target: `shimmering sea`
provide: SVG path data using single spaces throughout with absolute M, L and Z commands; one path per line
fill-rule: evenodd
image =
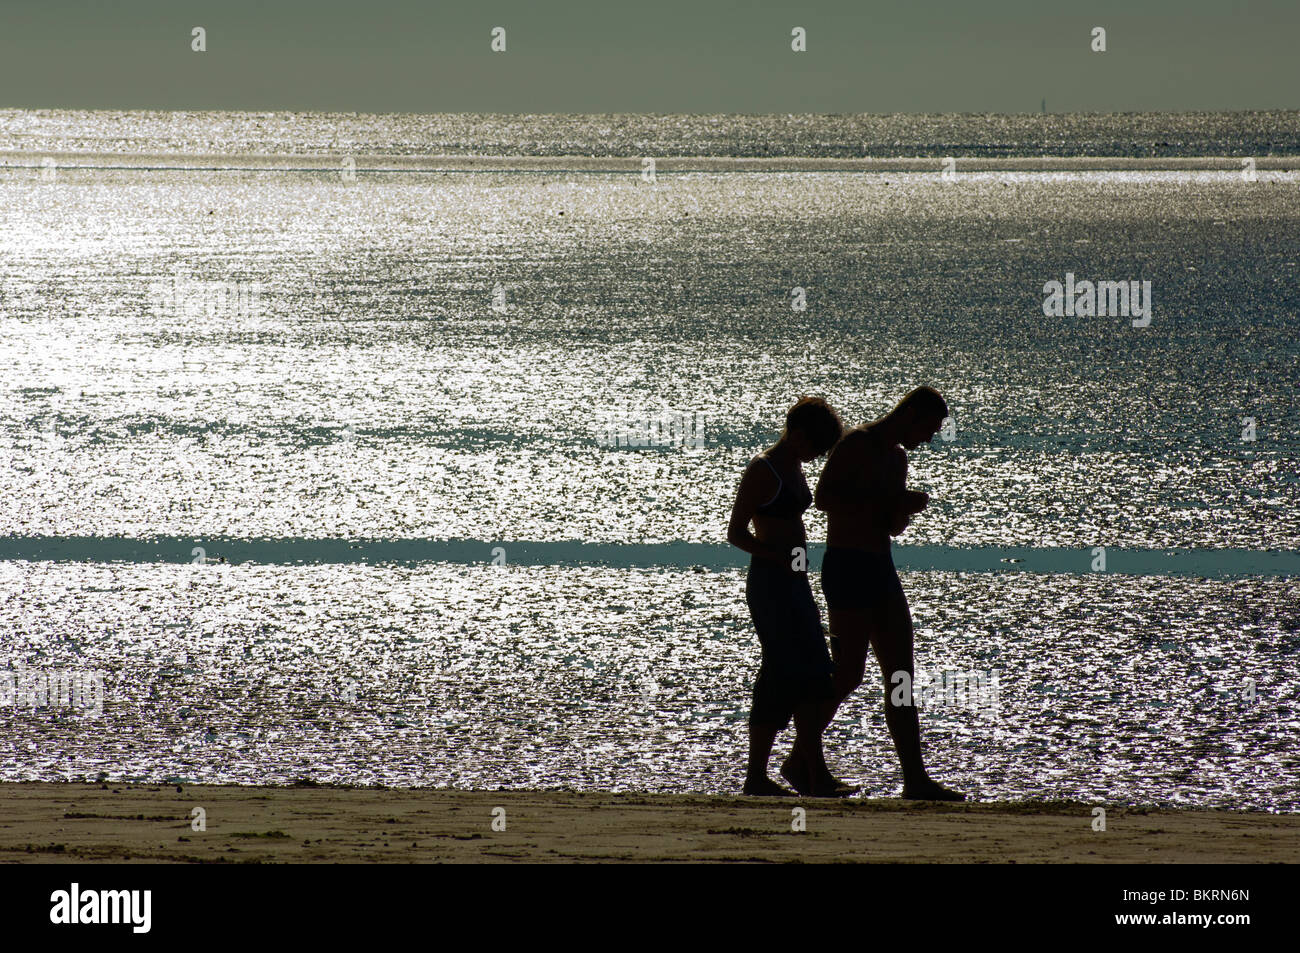
M 727 514 L 745 461 L 776 439 L 785 408 L 802 394 L 824 395 L 851 424 L 876 418 L 917 383 L 940 388 L 953 410 L 950 433 L 912 455 L 910 480 L 935 498 L 896 546 L 922 669 L 999 674 L 996 708 L 934 703 L 921 716 L 932 773 L 975 797 L 1300 810 L 1300 159 L 1298 114 L 1083 117 L 461 117 L 55 112 L 0 110 L 0 676 L 0 779 L 363 784 L 718 792 L 738 791 L 757 644 L 743 599 L 744 561 L 724 544 Z M 901 782 L 876 688 L 847 702 L 826 738 L 831 765 L 872 797 L 897 795 Z M 1044 314 L 1045 284 L 1150 281 L 1150 314 Z M 1077 169 L 1050 157 L 1229 158 L 1231 167 Z M 99 705 L 30 700 L 55 672 L 103 685 Z M 516 157 L 518 168 L 385 167 L 383 156 Z M 931 158 L 933 169 L 800 168 L 798 159 Z M 651 157 L 783 157 L 782 166 L 648 167 Z M 963 158 L 1046 157 L 1039 167 L 962 169 Z M 809 536 L 824 541 L 825 519 L 810 510 Z

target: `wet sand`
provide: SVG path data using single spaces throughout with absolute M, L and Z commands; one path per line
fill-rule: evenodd
M 0 785 L 0 862 L 274 862 L 724 862 L 1039 863 L 1264 863 L 1300 861 L 1300 815 L 1106 806 L 1106 831 L 1093 831 L 1093 805 L 1070 803 L 923 804 L 896 800 L 775 800 L 686 795 L 595 794 L 549 791 L 497 792 L 409 789 L 7 783 Z M 806 809 L 806 831 L 794 832 L 795 808 Z M 193 830 L 195 807 L 205 811 L 206 831 Z M 504 830 L 493 830 L 495 808 L 504 808 Z

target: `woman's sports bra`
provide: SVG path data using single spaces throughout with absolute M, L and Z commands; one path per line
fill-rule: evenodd
M 778 481 L 778 491 L 769 502 L 757 508 L 757 513 L 764 516 L 790 519 L 800 517 L 812 505 L 813 497 L 802 474 L 802 470 L 799 471 L 799 482 L 797 486 L 791 486 L 781 479 L 780 475 L 765 455 L 760 454 L 756 459 L 762 459 L 772 470 Z

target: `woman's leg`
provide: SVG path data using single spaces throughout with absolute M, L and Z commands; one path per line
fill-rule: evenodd
M 789 713 L 770 674 L 770 669 L 766 657 L 755 681 L 749 726 L 749 748 L 746 779 L 741 793 L 752 796 L 794 796 L 794 792 L 785 789 L 768 777 L 768 764 L 776 736 L 789 724 Z
M 837 797 L 852 791 L 832 776 L 825 760 L 823 742 L 826 703 L 822 701 L 811 701 L 800 706 L 794 713 L 796 737 L 789 759 L 782 765 L 781 773 L 800 793 L 814 796 Z
M 788 725 L 791 716 L 781 693 L 779 679 L 773 678 L 773 648 L 778 645 L 779 636 L 789 625 L 793 614 L 781 590 L 776 586 L 781 578 L 766 567 L 751 564 L 746 585 L 746 599 L 762 649 L 762 660 L 754 684 L 749 723 L 749 748 L 745 782 L 741 793 L 753 796 L 794 796 L 792 792 L 771 781 L 767 773 L 768 764 L 777 734 Z
M 751 796 L 793 796 L 793 792 L 787 790 L 769 779 L 767 771 L 768 764 L 776 736 L 784 726 L 757 723 L 751 720 L 749 727 L 749 757 L 746 778 L 742 793 Z

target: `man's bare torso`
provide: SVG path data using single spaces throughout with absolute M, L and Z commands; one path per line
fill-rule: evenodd
M 818 484 L 818 506 L 828 514 L 827 545 L 835 547 L 850 548 L 882 553 L 889 551 L 891 531 L 898 527 L 898 492 L 905 486 L 907 457 L 903 448 L 896 444 L 888 445 L 873 432 L 871 424 L 850 430 L 831 452 Z

